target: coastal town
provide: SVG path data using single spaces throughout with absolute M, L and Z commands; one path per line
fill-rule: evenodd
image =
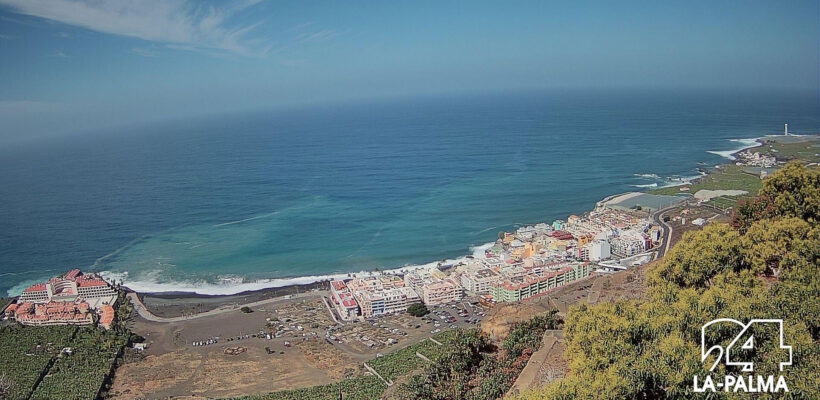
M 2 325 L 17 324 L 34 329 L 69 327 L 110 330 L 114 321 L 125 321 L 108 343 L 115 343 L 115 353 L 99 353 L 109 364 L 121 357 L 129 362 L 95 379 L 95 390 L 115 398 L 165 398 L 200 389 L 215 398 L 238 394 L 235 384 L 215 376 L 179 378 L 185 367 L 169 367 L 175 363 L 195 360 L 223 372 L 237 368 L 235 374 L 259 376 L 248 391 L 260 392 L 332 382 L 346 376 L 380 379 L 368 382 L 376 387 L 394 384 L 396 363 L 417 368 L 419 359 L 394 360 L 414 353 L 434 356 L 451 332 L 483 326 L 500 315 L 508 315 L 501 305 L 540 299 L 559 299 L 566 305 L 582 297 L 568 294 L 561 289 L 580 285 L 592 277 L 611 274 L 651 261 L 664 242 L 663 229 L 653 217 L 661 208 L 681 202 L 682 196 L 662 196 L 636 192 L 603 199 L 592 212 L 555 221 L 522 226 L 511 232 L 499 232 L 496 241 L 453 263 L 368 274 L 345 280 L 333 280 L 303 292 L 244 304 L 225 304 L 200 314 L 158 317 L 151 313 L 157 305 L 145 306 L 150 295 L 133 293 L 94 274 L 75 269 L 30 286 L 4 307 Z M 61 363 L 71 362 L 83 346 L 61 346 L 43 354 L 62 354 Z M 67 344 L 81 331 L 59 331 Z M 49 384 L 39 384 L 35 390 L 65 391 Z M 413 305 L 424 305 L 424 312 L 415 316 L 409 312 Z M 85 351 L 93 351 L 94 342 L 84 342 Z M 46 346 L 37 339 L 31 346 Z M 129 337 L 130 330 L 141 336 Z
M 500 232 L 498 240 L 477 256 L 469 256 L 459 263 L 417 268 L 406 272 L 401 276 L 388 273 L 347 280 L 336 280 L 329 283 L 330 298 L 336 318 L 343 321 L 405 312 L 411 304 L 422 303 L 428 307 L 458 302 L 465 296 L 486 304 L 520 301 L 544 295 L 557 288 L 588 277 L 597 271 L 606 273 L 645 263 L 652 259 L 652 253 L 661 243 L 662 228 L 650 219 L 651 206 L 634 206 L 626 208 L 611 200 L 600 203 L 595 210 L 582 216 L 572 215 L 565 220 L 523 226 L 513 232 Z M 683 200 L 672 196 L 650 196 L 649 200 L 673 204 Z M 621 196 L 615 199 L 637 201 L 636 196 L 646 198 L 645 193 L 625 198 Z
M 763 179 L 791 159 L 800 159 L 817 168 L 817 137 L 792 137 L 761 140 L 760 146 L 738 152 L 731 164 L 720 165 L 698 180 L 670 187 L 613 195 L 597 202 L 591 211 L 554 221 L 519 225 L 514 230 L 498 232 L 493 242 L 480 246 L 471 255 L 421 266 L 354 274 L 346 278 L 232 296 L 192 297 L 134 292 L 97 274 L 74 269 L 26 287 L 18 297 L 5 299 L 0 326 L 13 332 L 0 346 L 11 355 L 17 342 L 24 342 L 22 360 L 35 356 L 65 364 L 81 354 L 112 346 L 99 354 L 100 372 L 92 383 L 98 398 L 166 398 L 196 392 L 207 398 L 224 398 L 250 393 L 266 393 L 284 390 L 324 390 L 341 381 L 368 388 L 352 390 L 368 399 L 401 381 L 403 376 L 437 359 L 455 332 L 476 329 L 500 341 L 520 322 L 552 309 L 563 319 L 572 305 L 639 298 L 643 290 L 643 266 L 660 258 L 687 232 L 701 229 L 711 222 L 728 222 L 732 205 L 757 191 Z M 514 390 L 549 381 L 562 373 L 562 336 L 556 333 L 536 362 L 548 362 L 556 370 L 522 372 Z M 49 377 L 36 385 L 37 374 L 30 374 L 34 392 L 60 393 L 70 387 Z M 84 335 L 101 335 L 99 340 L 75 341 Z M 31 390 L 24 390 L 16 398 L 31 398 Z M 42 363 L 42 371 L 52 368 Z M 198 311 L 189 312 L 192 303 Z
M 429 307 L 458 303 L 466 297 L 487 304 L 519 301 L 544 295 L 557 288 L 588 277 L 596 272 L 609 272 L 644 263 L 651 259 L 654 251 L 661 243 L 661 228 L 650 219 L 651 207 L 632 206 L 630 210 L 611 200 L 600 203 L 595 210 L 582 216 L 572 215 L 563 220 L 524 226 L 513 232 L 500 232 L 497 241 L 485 249 L 480 257 L 470 256 L 455 264 L 415 268 L 404 272 L 388 271 L 363 277 L 329 282 L 328 294 L 325 298 L 333 321 L 353 321 L 406 312 L 409 306 L 419 303 Z M 114 317 L 114 305 L 120 295 L 114 286 L 96 274 L 73 269 L 64 274 L 27 287 L 18 298 L 5 307 L 4 318 L 33 326 L 98 324 L 108 330 Z M 635 196 L 650 196 L 654 202 L 660 197 L 671 205 L 681 200 L 672 196 L 655 196 L 635 192 L 632 196 L 619 196 L 633 202 Z

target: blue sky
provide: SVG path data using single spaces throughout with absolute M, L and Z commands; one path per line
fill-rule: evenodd
M 0 117 L 4 122 L 0 140 L 77 131 L 149 120 L 306 103 L 427 94 L 583 87 L 624 87 L 721 88 L 818 90 L 820 39 L 820 7 L 817 1 L 555 1 L 482 2 L 428 1 L 402 2 L 233 0 L 219 1 L 149 0 L 0 0 Z

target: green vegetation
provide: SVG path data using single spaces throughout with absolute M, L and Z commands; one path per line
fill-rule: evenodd
M 762 183 L 758 176 L 750 173 L 744 172 L 744 167 L 731 164 L 726 164 L 717 168 L 704 177 L 700 178 L 699 182 L 688 185 L 690 189 L 687 193 L 693 194 L 700 190 L 744 190 L 751 194 L 755 193 L 761 188 Z M 673 195 L 681 193 L 680 186 L 674 186 L 650 190 L 648 193 L 663 195 Z
M 710 367 L 716 360 L 713 355 L 705 362 L 700 362 L 701 326 L 717 318 L 730 318 L 744 322 L 754 318 L 784 319 L 785 342 L 793 348 L 793 364 L 781 372 L 789 386 L 789 393 L 756 393 L 755 398 L 817 399 L 820 394 L 820 266 L 820 172 L 808 170 L 794 162 L 766 179 L 757 197 L 738 208 L 732 225 L 710 224 L 700 231 L 687 232 L 661 263 L 648 271 L 646 298 L 588 305 L 582 304 L 570 310 L 565 330 L 570 375 L 544 388 L 519 396 L 523 400 L 548 399 L 723 399 L 748 398 L 748 394 L 719 391 L 700 393 L 693 392 L 693 376 L 706 376 Z M 756 346 L 744 350 L 744 358 L 754 362 L 754 375 L 781 375 L 778 364 L 785 355 L 778 349 L 779 331 L 762 327 L 751 327 Z M 736 329 L 716 329 L 707 336 L 710 343 L 728 344 L 738 333 Z M 723 376 L 740 374 L 739 368 L 721 363 L 712 373 L 716 381 L 723 381 Z
M 436 361 L 449 350 L 448 344 L 440 345 L 436 343 L 431 340 L 425 340 L 420 343 L 416 350 L 420 354 L 432 361 Z
M 292 390 L 282 391 L 261 395 L 238 397 L 230 400 L 339 400 L 341 391 L 345 400 L 371 400 L 378 399 L 386 388 L 386 386 L 381 380 L 374 376 L 365 376 L 360 378 L 348 379 L 335 383 Z
M 51 365 L 52 360 L 59 354 L 63 348 L 69 346 L 77 328 L 72 326 L 59 326 L 35 328 L 14 325 L 0 329 L 0 369 L 5 375 L 9 387 L 6 394 L 3 398 L 11 400 L 28 399 L 35 386 Z
M 252 313 L 253 311 L 252 309 L 247 306 L 244 306 L 240 308 L 240 311 L 244 313 Z
M 454 339 L 455 340 L 458 334 L 458 330 L 447 330 L 433 336 L 432 338 L 440 343 L 445 344 L 451 343 Z
M 418 343 L 374 359 L 366 363 L 384 378 L 391 381 L 399 377 L 410 373 L 420 368 L 427 363 L 415 354 L 418 350 L 427 346 L 425 343 L 430 341 L 423 341 Z
M 457 400 L 462 399 L 491 400 L 501 398 L 511 386 L 526 364 L 532 354 L 540 345 L 545 330 L 557 328 L 561 322 L 556 316 L 556 310 L 514 326 L 507 337 L 500 345 L 501 351 L 486 336 L 476 329 L 465 330 L 457 329 L 435 339 L 445 344 L 444 349 L 431 357 L 435 362 L 428 364 L 420 374 L 413 376 L 396 390 L 395 398 L 399 400 L 424 399 L 435 400 Z
M 741 204 L 734 217 L 733 226 L 742 232 L 758 221 L 778 218 L 793 217 L 802 219 L 811 224 L 817 224 L 820 220 L 820 173 L 816 170 L 807 170 L 798 163 L 791 163 L 767 179 L 765 184 L 754 200 Z
M 0 387 L 0 398 L 12 400 L 33 399 L 94 399 L 105 394 L 105 389 L 123 347 L 140 338 L 124 327 L 122 321 L 116 320 L 110 331 L 95 327 L 57 326 L 34 327 L 14 324 L 0 328 L 0 375 L 5 381 Z M 118 307 L 118 318 L 128 315 L 131 309 L 130 302 L 120 301 Z
M 806 162 L 820 162 L 820 156 L 817 155 L 820 153 L 820 140 L 813 138 L 812 139 L 789 142 L 779 141 L 769 141 L 762 146 L 752 149 L 755 151 L 778 158 L 782 160 L 802 160 Z
M 113 372 L 114 363 L 124 346 L 127 345 L 128 337 L 115 332 L 93 327 L 87 327 L 78 329 L 69 346 L 72 351 L 59 355 L 31 397 L 32 400 L 62 399 L 95 399 L 109 375 Z
M 0 398 L 8 398 L 10 395 L 10 393 L 12 386 L 11 378 L 7 377 L 5 372 L 0 372 Z
M 415 303 L 408 306 L 407 310 L 408 314 L 409 314 L 416 317 L 421 317 L 429 313 L 429 311 L 425 305 L 421 303 Z

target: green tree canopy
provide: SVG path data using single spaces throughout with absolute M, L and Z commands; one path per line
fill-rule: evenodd
M 748 398 L 742 393 L 695 393 L 692 387 L 693 375 L 704 376 L 709 366 L 700 360 L 700 327 L 717 318 L 731 318 L 741 321 L 757 318 L 783 318 L 786 341 L 793 347 L 793 365 L 783 371 L 789 386 L 789 399 L 820 399 L 820 347 L 818 340 L 820 313 L 820 188 L 820 174 L 793 162 L 765 180 L 756 198 L 739 207 L 732 224 L 709 224 L 702 230 L 685 234 L 664 259 L 648 271 L 648 290 L 644 299 L 575 306 L 568 314 L 565 331 L 570 375 L 541 389 L 522 395 L 520 399 L 707 399 Z M 755 375 L 780 375 L 777 362 L 782 355 L 771 341 L 761 340 L 774 334 L 764 329 L 753 333 L 761 345 L 746 351 L 755 362 Z M 729 329 L 718 329 L 709 336 L 709 341 L 722 342 L 732 339 L 737 333 Z M 734 367 L 721 365 L 714 372 L 719 376 L 737 372 Z M 781 398 L 782 394 L 758 393 L 756 398 Z

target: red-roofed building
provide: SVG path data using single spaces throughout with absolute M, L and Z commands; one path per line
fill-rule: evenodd
M 78 303 L 58 302 L 51 302 L 37 305 L 28 302 L 24 302 L 17 305 L 13 315 L 6 314 L 10 317 L 25 325 L 42 326 L 71 324 L 80 325 L 89 325 L 93 323 L 93 315 L 88 312 L 87 303 L 84 310 L 78 307 Z
M 110 305 L 104 305 L 98 310 L 100 315 L 99 325 L 106 329 L 110 329 L 114 319 L 115 313 L 114 308 Z
M 39 283 L 41 284 L 35 284 L 23 290 L 25 291 L 23 292 L 45 291 L 47 286 L 43 283 Z
M 53 325 L 72 324 L 85 325 L 93 323 L 93 310 L 97 309 L 101 314 L 106 316 L 105 320 L 109 326 L 113 318 L 113 306 L 118 296 L 117 291 L 96 274 L 83 274 L 79 269 L 73 269 L 61 277 L 51 278 L 47 282 L 35 284 L 23 291 L 17 304 L 7 310 L 6 315 L 15 319 L 22 324 L 33 325 Z M 112 315 L 108 318 L 109 310 Z
M 79 276 L 81 275 L 81 271 L 78 269 L 73 269 L 64 275 L 64 279 L 70 280 L 74 280 Z
M 556 230 L 552 232 L 551 231 L 551 236 L 559 240 L 570 240 L 574 239 L 573 235 L 568 232 L 564 231 Z
M 73 302 L 79 298 L 100 298 L 113 297 L 117 296 L 116 290 L 98 276 L 93 274 L 85 274 L 75 269 L 65 274 L 63 278 L 51 278 L 45 283 L 35 284 L 24 290 L 21 296 L 21 301 L 28 301 L 36 303 L 42 303 L 53 301 Z
M 331 299 L 336 309 L 342 320 L 352 320 L 359 316 L 359 306 L 346 284 L 343 281 L 339 280 L 330 282 L 331 295 Z
M 48 301 L 49 295 L 47 291 L 46 284 L 42 283 L 38 283 L 40 284 L 35 284 L 23 290 L 21 297 L 20 297 L 22 301 L 31 302 L 41 302 Z
M 8 306 L 4 311 L 6 318 L 13 318 L 15 315 L 16 311 L 18 308 L 18 304 L 14 303 Z

